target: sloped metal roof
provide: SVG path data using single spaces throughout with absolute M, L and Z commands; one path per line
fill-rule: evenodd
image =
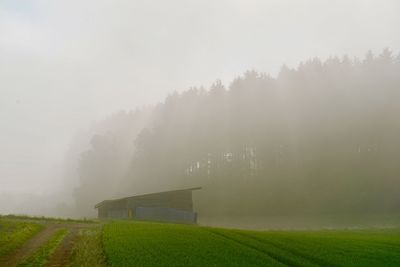
M 125 200 L 131 198 L 135 198 L 146 197 L 148 196 L 161 194 L 168 193 L 172 193 L 182 191 L 188 191 L 199 190 L 203 188 L 201 187 L 194 187 L 190 188 L 181 189 L 166 191 L 150 193 L 138 195 L 131 196 L 122 198 L 109 200 L 105 200 L 100 202 L 95 205 L 95 208 L 98 208 L 103 205 L 108 203 L 118 201 Z

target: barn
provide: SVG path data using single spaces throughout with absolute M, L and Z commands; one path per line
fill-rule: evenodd
M 193 206 L 192 191 L 202 189 L 200 187 L 191 188 L 169 191 L 133 196 L 112 200 L 105 200 L 95 205 L 95 207 L 98 211 L 98 219 L 125 219 L 146 220 L 181 223 L 197 223 L 197 213 L 193 211 Z

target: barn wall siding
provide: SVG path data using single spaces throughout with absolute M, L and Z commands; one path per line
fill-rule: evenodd
M 123 219 L 128 219 L 128 213 L 126 209 L 124 209 L 116 210 L 112 209 L 107 211 L 107 216 L 108 218 Z
M 186 211 L 163 207 L 137 207 L 135 210 L 135 219 L 142 220 L 162 221 L 166 222 L 185 223 L 194 224 L 197 220 L 197 214 L 193 212 Z
M 133 209 L 139 206 L 144 207 L 168 207 L 188 211 L 192 211 L 193 209 L 192 196 L 191 192 L 178 192 L 180 193 L 168 194 L 163 194 L 141 197 L 133 197 L 127 199 L 127 207 Z

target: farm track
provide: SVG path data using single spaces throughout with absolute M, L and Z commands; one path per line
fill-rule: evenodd
M 46 226 L 44 230 L 41 231 L 35 235 L 30 239 L 20 248 L 15 251 L 5 259 L 4 260 L 0 262 L 0 266 L 10 267 L 14 267 L 15 266 L 23 259 L 29 255 L 48 240 L 54 233 L 58 228 L 56 225 L 52 224 L 53 225 Z
M 61 243 L 56 249 L 54 253 L 52 255 L 49 260 L 45 265 L 45 267 L 53 267 L 66 266 L 68 263 L 69 257 L 71 254 L 72 249 L 75 241 L 79 232 L 79 230 L 86 228 L 93 227 L 93 225 L 83 224 L 66 224 L 61 228 L 65 228 L 69 230 L 68 234 L 65 236 Z
M 4 259 L 0 261 L 0 266 L 9 267 L 14 267 L 18 265 L 22 260 L 30 255 L 52 237 L 56 230 L 63 228 L 68 229 L 69 233 L 64 238 L 61 243 L 56 249 L 49 261 L 45 266 L 66 266 L 69 257 L 72 249 L 73 243 L 80 229 L 86 228 L 93 227 L 93 225 L 87 224 L 59 224 L 56 223 L 52 224 L 46 225 L 44 229 L 35 235 L 30 239 L 20 248 L 15 251 L 10 255 Z

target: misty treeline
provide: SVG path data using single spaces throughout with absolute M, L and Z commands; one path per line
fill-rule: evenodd
M 238 77 L 226 88 L 219 80 L 208 89 L 192 88 L 184 92 L 170 94 L 163 103 L 134 111 L 117 113 L 94 126 L 85 134 L 90 143 L 84 152 L 79 154 L 79 161 L 75 164 L 79 174 L 79 185 L 75 192 L 76 205 L 82 215 L 93 213 L 93 205 L 101 200 L 143 193 L 197 186 L 204 187 L 195 193 L 196 208 L 203 217 L 224 216 L 260 216 L 297 214 L 380 213 L 400 212 L 400 59 L 386 49 L 380 55 L 374 55 L 370 52 L 362 59 L 343 57 L 333 57 L 323 61 L 316 58 L 300 64 L 295 70 L 284 66 L 276 78 L 254 71 L 249 71 Z M 82 139 L 75 138 L 76 153 L 81 146 Z

